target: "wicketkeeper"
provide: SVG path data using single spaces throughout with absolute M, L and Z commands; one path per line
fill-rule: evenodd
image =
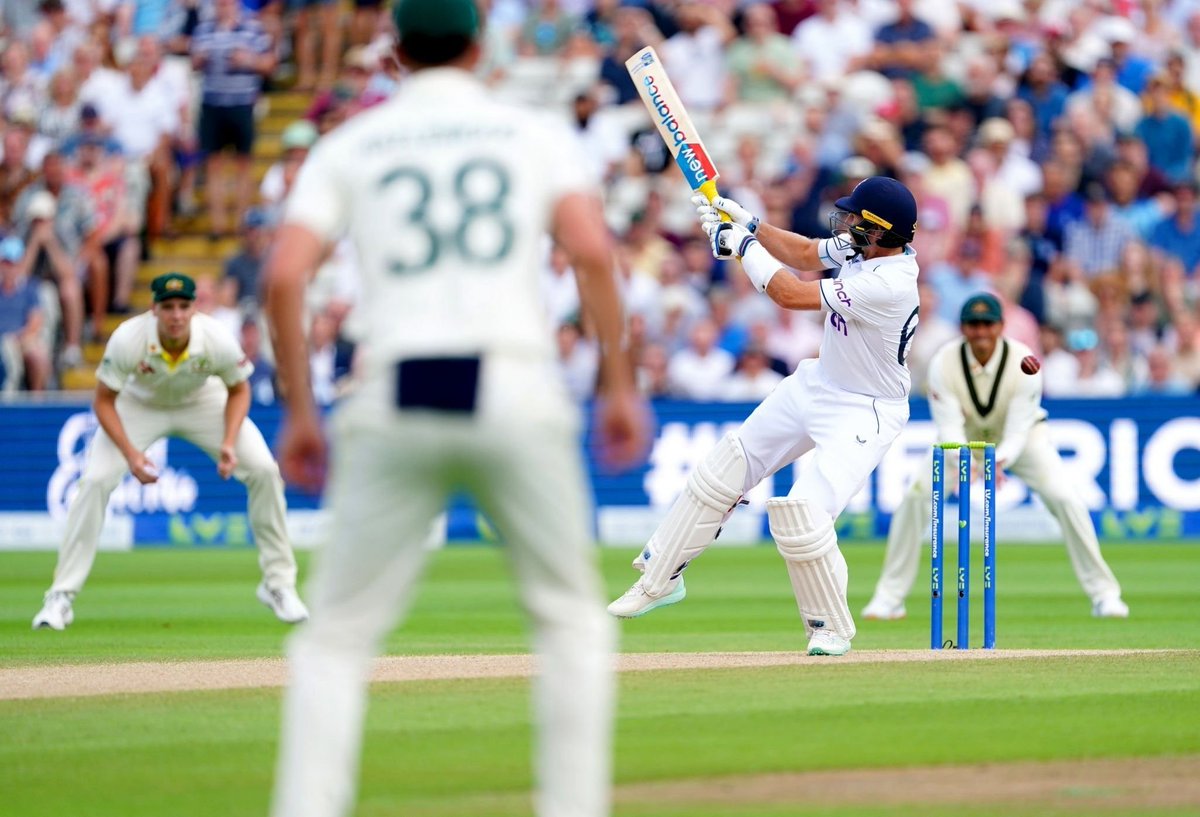
M 1035 366 L 1031 375 L 1022 370 L 1022 361 L 1033 354 L 1025 344 L 1003 336 L 1003 315 L 1000 301 L 985 292 L 968 298 L 961 311 L 962 338 L 945 345 L 933 356 L 929 369 L 929 402 L 939 441 L 983 441 L 996 443 L 997 481 L 1002 481 L 1005 470 L 1020 478 L 1039 496 L 1061 525 L 1067 551 L 1079 582 L 1091 600 L 1094 617 L 1127 618 L 1129 610 L 1121 598 L 1121 588 L 1101 553 L 1092 520 L 1049 436 L 1045 423 L 1047 412 L 1041 405 L 1043 375 Z M 929 538 L 932 494 L 928 463 L 910 488 L 891 522 L 883 571 L 873 597 L 863 611 L 863 618 L 881 620 L 901 619 L 906 615 L 904 602 L 916 577 L 922 546 Z M 947 474 L 957 468 L 957 451 L 947 451 Z

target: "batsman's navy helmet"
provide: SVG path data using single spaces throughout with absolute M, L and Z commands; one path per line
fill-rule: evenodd
M 917 223 L 917 207 L 914 197 L 904 184 L 890 177 L 877 176 L 865 179 L 855 187 L 850 196 L 838 198 L 834 205 L 841 210 L 857 214 L 861 217 L 861 222 L 850 230 L 857 243 L 862 246 L 870 242 L 869 232 L 883 231 L 874 242 L 877 246 L 893 248 L 902 246 L 914 240 Z

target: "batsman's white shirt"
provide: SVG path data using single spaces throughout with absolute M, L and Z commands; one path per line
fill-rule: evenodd
M 165 407 L 179 407 L 194 400 L 203 388 L 223 395 L 226 387 L 242 382 L 252 374 L 253 366 L 245 356 L 236 338 L 218 321 L 203 313 L 195 313 L 191 319 L 189 346 L 176 362 L 165 357 L 158 333 L 156 316 L 150 311 L 132 318 L 119 325 L 110 338 L 96 374 L 99 381 L 114 391 L 123 393 L 147 405 Z
M 907 421 L 910 377 L 905 362 L 907 347 L 916 328 L 919 299 L 917 287 L 918 266 L 915 253 L 909 248 L 902 254 L 868 260 L 858 259 L 844 264 L 837 277 L 820 282 L 825 328 L 818 359 L 804 361 L 756 408 L 737 433 L 749 462 L 745 491 L 785 465 L 800 458 L 790 497 L 807 499 L 835 519 L 868 478 Z

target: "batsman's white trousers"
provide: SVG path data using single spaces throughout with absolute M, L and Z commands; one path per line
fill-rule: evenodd
M 272 813 L 275 817 L 341 817 L 351 812 L 355 798 L 369 669 L 384 637 L 405 614 L 427 552 L 423 547 L 431 523 L 456 488 L 469 492 L 500 533 L 531 627 L 538 668 L 534 681 L 536 813 L 540 817 L 603 817 L 609 813 L 615 626 L 606 613 L 589 530 L 589 508 L 575 420 L 546 421 L 536 401 L 558 404 L 553 395 L 526 389 L 500 410 L 474 418 L 380 411 L 381 397 L 362 392 L 349 398 L 333 418 L 334 453 L 328 499 L 336 536 L 317 552 L 307 592 L 311 618 L 289 638 L 290 674 Z M 512 403 L 533 404 L 529 411 L 513 411 Z
M 819 360 L 804 360 L 748 417 L 736 434 L 747 457 L 747 473 L 743 493 L 799 457 L 796 479 L 787 497 L 804 500 L 836 519 L 874 470 L 907 421 L 909 411 L 907 399 L 884 399 L 848 392 L 831 385 L 822 375 Z
M 247 486 L 249 521 L 259 553 L 259 563 L 266 583 L 270 588 L 295 586 L 296 564 L 286 530 L 286 511 L 281 474 L 260 431 L 248 417 L 243 422 L 234 446 L 238 464 L 233 476 Z M 80 592 L 93 565 L 109 497 L 129 470 L 125 458 L 103 429 L 98 429 L 88 448 L 85 465 L 67 515 L 66 534 L 59 555 L 51 591 Z M 224 434 L 224 412 L 229 390 L 213 379 L 199 391 L 194 401 L 176 408 L 153 407 L 121 392 L 116 398 L 116 409 L 130 442 L 142 452 L 162 437 L 178 437 L 194 443 L 216 461 Z
M 1007 469 L 1039 496 L 1061 526 L 1068 555 L 1080 584 L 1093 603 L 1121 595 L 1120 585 L 1101 554 L 1095 529 L 1085 504 L 1073 487 L 1070 476 L 1051 440 L 1045 422 L 1034 426 L 1020 455 Z M 931 456 L 894 514 L 889 532 L 884 566 L 875 594 L 898 604 L 906 598 L 916 577 L 921 555 L 929 541 L 932 492 L 930 481 Z M 948 451 L 946 474 L 955 473 L 950 467 Z

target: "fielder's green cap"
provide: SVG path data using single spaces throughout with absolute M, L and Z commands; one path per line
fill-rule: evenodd
M 400 40 L 411 34 L 438 37 L 459 35 L 474 39 L 480 28 L 479 12 L 475 0 L 397 0 L 392 9 L 393 18 Z
M 170 272 L 156 277 L 151 284 L 153 295 L 153 301 L 157 303 L 172 298 L 181 298 L 189 300 L 194 300 L 196 296 L 196 288 L 195 281 L 190 277 L 177 272 Z
M 997 298 L 989 293 L 982 293 L 971 296 L 964 304 L 960 316 L 960 323 L 978 322 L 997 323 L 1003 320 L 1002 306 Z

